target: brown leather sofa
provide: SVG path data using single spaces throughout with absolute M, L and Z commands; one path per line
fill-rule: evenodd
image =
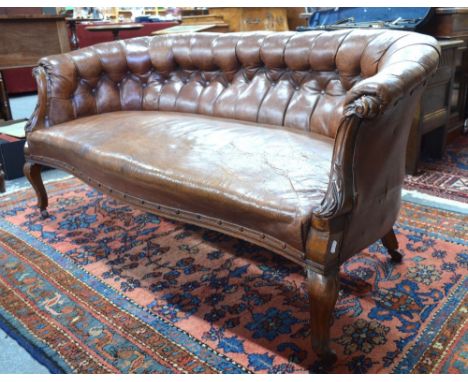
M 40 165 L 48 165 L 66 170 L 103 192 L 150 212 L 223 232 L 257 244 L 304 266 L 307 273 L 307 287 L 310 297 L 312 349 L 327 363 L 337 359 L 329 345 L 329 327 L 339 288 L 338 273 L 340 264 L 380 238 L 394 260 L 400 261 L 401 257 L 392 227 L 398 215 L 405 160 L 405 149 L 413 112 L 428 78 L 437 68 L 440 52 L 434 38 L 414 33 L 382 30 L 342 30 L 332 32 L 306 32 L 164 35 L 102 44 L 65 54 L 43 58 L 35 71 L 39 94 L 38 104 L 27 129 L 25 174 L 37 192 L 41 213 L 46 217 L 47 197 L 40 175 Z

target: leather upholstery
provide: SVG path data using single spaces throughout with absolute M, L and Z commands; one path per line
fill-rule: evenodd
M 212 216 L 226 219 L 241 226 L 254 226 L 305 252 L 307 261 L 323 273 L 331 261 L 342 261 L 387 233 L 397 217 L 402 186 L 405 148 L 413 110 L 426 80 L 436 69 L 440 54 L 437 42 L 431 37 L 409 32 L 355 29 L 330 32 L 259 32 L 224 34 L 204 33 L 147 37 L 102 44 L 65 54 L 43 58 L 36 72 L 40 101 L 28 127 L 26 155 L 30 158 L 42 158 L 42 163 L 58 159 L 117 187 L 117 182 L 132 195 L 139 195 L 153 202 L 165 201 L 188 211 L 204 211 Z M 284 160 L 278 160 L 276 150 Z
M 156 200 L 160 203 L 173 208 L 186 209 L 189 202 L 190 211 L 224 220 L 274 236 L 299 250 L 303 250 L 312 209 L 319 205 L 326 191 L 334 140 L 315 134 L 291 131 L 268 125 L 261 125 L 211 117 L 203 117 L 171 112 L 129 111 L 95 115 L 67 122 L 48 129 L 39 130 L 29 136 L 29 148 L 35 155 L 54 159 L 78 168 L 92 178 L 97 179 L 116 190 L 147 200 Z
M 138 38 L 97 45 L 62 55 L 52 56 L 41 60 L 40 65 L 47 69 L 49 80 L 49 106 L 46 123 L 51 126 L 72 119 L 94 114 L 122 110 L 155 110 L 193 113 L 286 126 L 335 137 L 344 105 L 367 93 L 377 94 L 384 104 L 399 97 L 418 83 L 424 76 L 431 63 L 431 56 L 418 62 L 412 61 L 413 46 L 424 54 L 433 51 L 433 46 L 426 44 L 428 37 L 407 32 L 360 30 L 341 30 L 336 32 L 278 33 L 263 32 L 226 34 L 203 33 L 188 35 L 172 35 Z

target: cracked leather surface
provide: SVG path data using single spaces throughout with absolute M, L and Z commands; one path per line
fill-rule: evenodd
M 99 179 L 107 185 L 147 200 L 155 200 L 170 207 L 184 209 L 225 220 L 275 236 L 301 250 L 303 246 L 302 227 L 307 226 L 311 211 L 321 202 L 327 187 L 333 144 L 333 139 L 316 134 L 288 130 L 269 125 L 261 125 L 211 117 L 196 116 L 172 112 L 131 111 L 103 114 L 82 118 L 49 128 L 36 131 L 29 136 L 29 148 L 34 154 L 63 161 L 80 169 L 94 179 Z

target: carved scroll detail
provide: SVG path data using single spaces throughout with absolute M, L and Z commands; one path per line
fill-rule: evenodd
M 382 103 L 378 97 L 368 95 L 364 95 L 354 101 L 345 108 L 345 116 L 348 117 L 354 115 L 362 119 L 370 119 L 376 117 L 381 112 L 382 108 Z
M 312 212 L 318 217 L 328 219 L 333 216 L 342 215 L 351 210 L 354 202 L 353 158 L 356 138 L 360 123 L 364 119 L 370 119 L 379 115 L 382 110 L 382 103 L 378 97 L 369 95 L 364 95 L 345 107 L 344 117 L 339 127 L 335 141 L 330 177 L 327 191 L 319 207 Z
M 341 163 L 333 163 L 329 184 L 326 194 L 319 207 L 315 211 L 314 209 L 314 214 L 318 215 L 322 217 L 330 217 L 335 214 L 335 212 L 341 209 L 344 200 L 343 193 L 344 184 L 343 173 L 343 169 Z

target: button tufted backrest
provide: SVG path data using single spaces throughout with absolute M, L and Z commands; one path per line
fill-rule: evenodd
M 427 37 L 413 33 L 382 30 L 343 30 L 331 32 L 262 32 L 222 34 L 208 33 L 146 37 L 101 44 L 61 55 L 46 57 L 39 64 L 46 69 L 48 101 L 45 125 L 50 126 L 83 116 L 120 110 L 155 110 L 194 113 L 284 126 L 319 133 L 334 138 L 343 114 L 343 109 L 356 84 L 373 76 L 385 66 L 395 66 L 411 59 L 411 46 L 418 43 L 420 52 Z

